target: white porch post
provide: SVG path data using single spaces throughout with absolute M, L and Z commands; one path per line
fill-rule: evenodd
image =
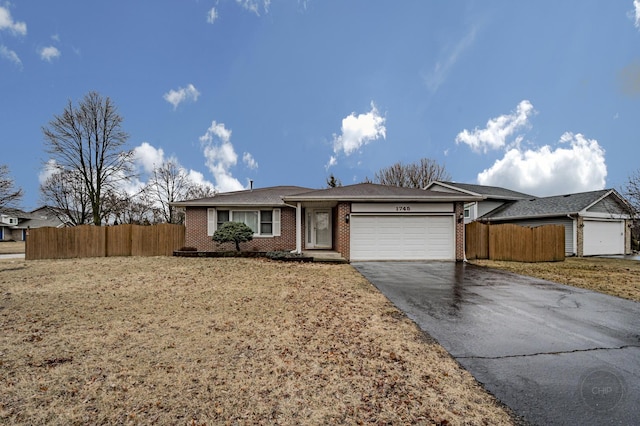
M 296 208 L 296 253 L 302 253 L 302 213 L 301 202 L 298 202 Z

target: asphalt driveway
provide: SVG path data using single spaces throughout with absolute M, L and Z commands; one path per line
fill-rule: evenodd
M 392 302 L 442 345 L 489 391 L 530 423 L 543 425 L 640 424 L 640 303 L 511 273 L 452 262 L 353 262 L 354 266 Z

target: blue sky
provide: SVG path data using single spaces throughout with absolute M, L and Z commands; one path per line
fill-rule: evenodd
M 42 127 L 63 110 L 68 100 L 76 102 L 93 89 L 111 98 L 124 118 L 124 129 L 130 134 L 129 148 L 136 150 L 137 184 L 144 183 L 153 165 L 173 157 L 195 181 L 209 183 L 221 191 L 241 189 L 252 179 L 255 186 L 294 185 L 322 188 L 331 172 L 345 184 L 355 183 L 396 162 L 412 162 L 427 156 L 445 165 L 455 181 L 503 186 L 540 196 L 621 186 L 638 167 L 638 124 L 640 117 L 640 0 L 599 0 L 516 2 L 508 0 L 469 1 L 285 0 L 178 0 L 88 2 L 0 0 L 0 164 L 7 164 L 17 185 L 24 189 L 23 208 L 35 208 L 39 203 L 39 183 L 47 174 Z

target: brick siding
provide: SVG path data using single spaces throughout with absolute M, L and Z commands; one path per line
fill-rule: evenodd
M 334 247 L 345 259 L 350 260 L 350 223 L 347 223 L 346 216 L 351 213 L 351 202 L 340 202 L 335 209 L 336 220 L 334 222 Z
M 185 224 L 186 228 L 185 237 L 185 247 L 195 247 L 198 251 L 231 251 L 235 250 L 235 246 L 232 242 L 220 244 L 213 241 L 211 237 L 207 235 L 207 207 L 190 207 L 186 209 L 186 215 Z M 251 241 L 239 244 L 242 250 L 251 251 L 279 251 L 281 250 L 290 251 L 294 250 L 296 246 L 295 229 L 295 209 L 288 207 L 281 207 L 281 235 L 276 237 L 262 236 L 256 236 Z
M 578 216 L 576 223 L 577 229 L 577 238 L 576 257 L 583 257 L 584 253 L 583 249 L 584 243 L 584 220 L 582 216 Z
M 186 221 L 185 246 L 194 247 L 200 251 L 226 251 L 235 249 L 233 243 L 220 244 L 213 241 L 207 234 L 207 207 L 191 207 L 186 209 Z M 241 249 L 251 251 L 270 251 L 283 250 L 290 251 L 296 248 L 296 215 L 295 208 L 283 207 L 281 211 L 281 237 L 255 237 L 252 241 L 241 244 Z M 345 259 L 350 260 L 350 223 L 347 223 L 346 216 L 351 213 L 351 202 L 340 202 L 333 210 L 332 214 L 333 224 L 333 250 L 338 251 Z M 457 219 L 464 210 L 464 202 L 455 202 L 455 259 L 461 262 L 464 258 L 464 221 L 458 223 Z M 302 248 L 306 249 L 306 211 L 302 213 Z

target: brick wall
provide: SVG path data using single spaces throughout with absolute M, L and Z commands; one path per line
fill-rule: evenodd
M 632 221 L 630 220 L 626 220 L 624 221 L 625 231 L 625 254 L 632 254 L 631 239 L 632 241 Z
M 207 207 L 191 207 L 186 209 L 186 217 L 185 224 L 186 228 L 185 237 L 185 246 L 190 247 L 194 247 L 199 251 L 231 251 L 235 250 L 235 245 L 231 242 L 222 244 L 212 241 L 211 236 L 207 235 Z M 295 231 L 295 209 L 288 207 L 281 207 L 281 236 L 275 237 L 256 237 L 251 241 L 240 244 L 241 250 L 250 251 L 275 251 L 284 250 L 289 251 L 294 250 L 296 246 Z
M 584 244 L 584 221 L 583 217 L 579 216 L 578 217 L 576 222 L 577 230 L 577 239 L 576 256 L 581 258 L 584 254 L 583 248 Z
M 334 249 L 340 253 L 345 259 L 350 260 L 350 223 L 347 223 L 346 219 L 346 215 L 351 213 L 351 202 L 340 202 L 335 209 L 334 232 Z
M 185 246 L 194 247 L 200 251 L 226 251 L 235 249 L 233 243 L 220 244 L 213 242 L 207 234 L 207 208 L 187 208 L 186 213 L 186 221 Z M 281 211 L 281 237 L 255 237 L 252 241 L 240 244 L 243 250 L 253 251 L 294 250 L 296 245 L 295 208 L 283 207 Z M 333 210 L 333 249 L 339 252 L 345 259 L 350 260 L 350 224 L 346 220 L 346 215 L 351 213 L 351 202 L 340 202 Z M 456 202 L 455 207 L 455 254 L 456 260 L 460 261 L 464 259 L 464 222 L 458 223 L 457 219 L 464 210 L 463 202 Z M 305 230 L 306 210 L 302 215 L 302 248 L 306 248 L 306 234 Z

